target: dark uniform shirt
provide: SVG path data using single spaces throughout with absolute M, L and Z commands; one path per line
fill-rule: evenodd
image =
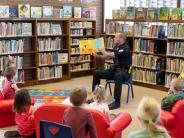
M 130 50 L 128 45 L 124 44 L 117 46 L 114 47 L 114 52 L 115 58 L 113 59 L 114 61 L 115 68 L 118 68 L 129 69 L 129 68 L 131 64 L 132 63 Z

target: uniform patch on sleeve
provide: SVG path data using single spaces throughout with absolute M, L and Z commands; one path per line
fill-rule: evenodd
M 122 52 L 120 53 L 124 52 L 124 49 L 120 49 L 119 52 Z

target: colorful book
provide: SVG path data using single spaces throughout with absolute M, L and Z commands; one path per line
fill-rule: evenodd
M 159 8 L 159 13 L 158 11 L 159 15 L 157 16 L 159 16 L 159 20 L 168 20 L 169 14 L 169 8 L 167 7 L 163 7 Z
M 58 8 L 54 8 L 53 13 L 53 17 L 56 18 L 60 18 L 60 9 Z
M 81 7 L 74 7 L 74 18 L 81 18 Z
M 155 8 L 148 8 L 147 11 L 147 19 L 153 20 L 158 18 L 158 10 Z
M 136 15 L 136 19 L 146 19 L 146 8 L 138 7 L 140 8 L 136 8 L 136 13 L 135 11 Z
M 122 19 L 126 19 L 127 11 L 127 9 L 123 7 L 121 7 L 120 12 L 120 18 Z
M 96 18 L 96 7 L 89 7 L 90 13 L 90 18 Z
M 181 20 L 182 18 L 182 9 L 180 8 L 172 8 L 170 11 L 170 19 L 173 20 Z
M 52 18 L 53 16 L 53 6 L 43 6 L 43 18 Z
M 68 53 L 59 53 L 58 56 L 58 62 L 59 64 L 68 62 Z
M 9 6 L 0 6 L 0 18 L 9 18 Z
M 112 18 L 115 19 L 120 19 L 120 9 L 116 9 L 112 10 Z
M 22 31 L 23 29 L 22 34 L 24 36 L 31 36 L 32 34 L 32 24 L 30 23 L 22 23 Z
M 60 18 L 64 18 L 63 9 L 61 7 L 60 12 Z
M 94 52 L 98 52 L 99 49 L 104 49 L 105 45 L 104 47 L 104 39 L 103 38 L 100 38 L 92 40 L 92 44 L 94 47 Z
M 17 18 L 18 16 L 18 10 L 15 8 L 10 8 L 9 11 L 9 17 L 12 18 Z
M 85 7 L 83 7 L 82 10 L 82 18 L 90 18 L 90 12 L 89 8 Z
M 42 7 L 31 7 L 31 18 L 41 18 L 42 16 Z
M 133 7 L 127 7 L 127 14 L 126 18 L 129 19 L 135 19 L 135 8 Z
M 72 18 L 72 6 L 70 6 L 64 5 L 63 8 L 63 12 L 64 18 Z
M 28 4 L 19 4 L 18 6 L 18 10 L 19 18 L 30 18 L 30 5 Z

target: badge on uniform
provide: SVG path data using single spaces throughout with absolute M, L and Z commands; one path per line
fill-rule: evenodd
M 124 49 L 120 49 L 119 52 L 122 52 L 120 53 L 124 52 Z

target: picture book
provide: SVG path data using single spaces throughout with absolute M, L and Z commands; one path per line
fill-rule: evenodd
M 0 6 L 0 18 L 9 18 L 9 6 Z
M 43 6 L 43 18 L 52 18 L 53 16 L 53 6 Z
M 30 23 L 22 23 L 22 31 L 23 29 L 22 34 L 24 36 L 31 36 L 32 34 L 32 24 Z
M 155 8 L 148 8 L 147 11 L 147 19 L 154 20 L 152 19 L 157 19 L 158 17 L 158 10 Z
M 56 18 L 60 18 L 60 9 L 58 8 L 54 8 L 53 13 L 53 17 Z
M 64 63 L 68 62 L 68 53 L 59 53 L 58 56 L 58 61 L 59 65 L 60 63 Z
M 83 7 L 82 10 L 82 18 L 90 18 L 90 12 L 89 8 L 85 7 Z
M 90 18 L 96 18 L 96 7 L 89 7 L 90 13 Z
M 120 18 L 122 19 L 126 19 L 127 11 L 127 9 L 123 7 L 121 7 L 120 12 Z
M 19 4 L 18 6 L 18 10 L 19 18 L 30 18 L 30 5 L 28 4 Z
M 181 20 L 182 18 L 182 9 L 180 8 L 174 8 L 170 9 L 170 19 L 173 20 Z
M 99 38 L 97 39 L 91 40 L 92 42 L 93 47 L 94 45 L 94 52 L 98 52 L 99 49 L 104 49 L 104 39 L 103 38 Z
M 159 15 L 158 13 L 159 17 L 159 20 L 168 20 L 169 14 L 169 8 L 167 7 L 163 7 L 159 8 Z
M 74 18 L 81 18 L 81 7 L 74 7 Z
M 72 18 L 72 6 L 70 6 L 64 5 L 63 8 L 63 12 L 64 18 Z
M 64 18 L 63 11 L 62 7 L 60 10 L 60 18 Z
M 129 19 L 135 19 L 135 8 L 133 7 L 127 7 L 127 14 L 126 18 Z
M 18 10 L 15 8 L 10 8 L 9 11 L 9 17 L 12 18 L 17 18 L 18 16 Z
M 120 19 L 120 9 L 116 9 L 112 10 L 112 18 L 115 19 Z
M 31 18 L 41 18 L 42 16 L 42 7 L 31 7 Z
M 136 19 L 146 19 L 146 8 L 144 8 L 138 7 L 140 8 L 136 8 L 136 13 L 135 11 L 136 15 Z

